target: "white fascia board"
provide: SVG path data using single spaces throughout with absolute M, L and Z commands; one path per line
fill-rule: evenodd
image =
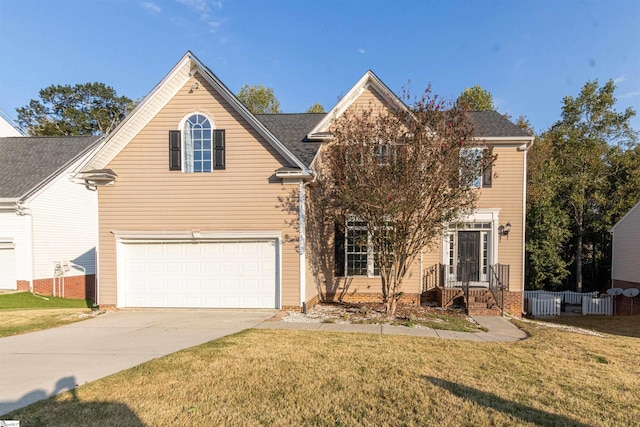
M 315 134 L 321 132 L 328 132 L 331 125 L 338 117 L 344 113 L 367 88 L 371 87 L 375 90 L 392 105 L 398 108 L 407 108 L 400 98 L 383 83 L 373 72 L 369 70 L 363 76 L 349 91 L 309 133 L 308 138 L 313 139 Z M 330 139 L 330 137 L 324 136 L 319 139 Z
M 529 143 L 533 144 L 535 137 L 531 136 L 518 136 L 496 137 L 487 136 L 485 137 L 473 137 L 474 141 L 479 143 L 488 144 L 508 145 L 511 144 L 520 146 L 525 143 Z
M 104 169 L 126 146 L 157 114 L 175 95 L 190 78 L 191 64 L 191 52 L 187 52 L 166 76 L 145 96 L 140 104 L 134 109 L 104 141 L 100 147 L 78 170 L 84 172 L 94 169 Z
M 259 121 L 236 97 L 222 82 L 216 75 L 212 72 L 193 54 L 189 52 L 189 57 L 198 68 L 201 73 L 207 80 L 227 102 L 265 138 L 292 166 L 296 166 L 303 170 L 307 170 L 306 166 Z
M 262 231 L 210 231 L 192 230 L 170 231 L 139 231 L 117 230 L 111 230 L 117 241 L 144 242 L 189 241 L 205 241 L 262 240 L 281 239 L 282 235 L 281 231 L 272 230 Z
M 635 209 L 640 209 L 640 201 L 630 209 L 627 213 L 610 228 L 609 232 L 612 233 L 614 232 L 616 227 L 624 221 L 625 221 L 627 217 L 631 215 L 633 211 L 637 210 Z

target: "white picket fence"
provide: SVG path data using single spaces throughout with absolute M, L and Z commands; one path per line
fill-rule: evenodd
M 549 295 L 557 297 L 560 297 L 562 302 L 570 304 L 582 304 L 582 298 L 585 296 L 598 297 L 598 291 L 584 293 L 580 293 L 572 291 L 552 291 L 536 290 L 534 291 L 525 291 L 525 298 L 538 298 L 542 295 Z
M 542 294 L 537 297 L 531 297 L 527 299 L 528 303 L 527 311 L 530 315 L 535 317 L 544 316 L 556 316 L 560 315 L 561 309 L 561 298 L 555 296 Z
M 613 316 L 613 298 L 610 296 L 606 296 L 598 298 L 594 297 L 584 296 L 582 300 L 582 315 L 598 315 Z
M 562 303 L 575 304 L 582 304 L 582 315 L 604 315 L 609 316 L 613 315 L 613 298 L 609 296 L 598 297 L 598 292 L 580 293 L 569 291 L 558 292 L 544 291 L 525 291 L 525 297 L 528 301 L 527 306 L 527 310 L 528 314 L 534 317 L 545 316 L 558 316 L 561 312 Z

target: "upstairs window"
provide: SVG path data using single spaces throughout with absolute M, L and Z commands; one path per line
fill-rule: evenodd
M 190 116 L 185 120 L 182 131 L 169 131 L 169 170 L 180 170 L 185 173 L 198 173 L 211 172 L 218 169 L 225 169 L 225 131 L 220 129 L 214 129 L 210 120 L 204 115 L 197 113 Z
M 198 114 L 194 114 L 186 120 L 183 131 L 184 148 L 183 152 L 184 164 L 183 171 L 188 173 L 193 172 L 211 172 L 213 168 L 212 163 L 213 144 L 212 137 L 212 127 L 210 122 L 205 116 Z
M 492 164 L 488 164 L 487 166 L 483 167 L 481 171 L 471 184 L 471 187 L 478 188 L 488 188 L 492 186 Z M 465 148 L 467 149 L 462 149 L 460 154 L 462 158 L 466 158 L 470 162 L 475 162 L 479 161 L 482 156 L 485 149 L 481 148 Z

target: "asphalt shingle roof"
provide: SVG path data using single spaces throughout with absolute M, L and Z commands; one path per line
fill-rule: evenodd
M 259 114 L 255 117 L 298 158 L 308 167 L 312 161 L 321 144 L 320 142 L 313 142 L 306 140 L 306 136 L 326 115 L 326 113 L 301 113 L 299 114 Z
M 300 113 L 298 114 L 259 114 L 255 117 L 271 131 L 273 135 L 277 138 L 297 157 L 307 166 L 309 166 L 321 144 L 320 142 L 307 140 L 306 136 L 326 115 L 326 113 Z M 526 132 L 514 124 L 503 115 L 495 111 L 471 111 L 470 117 L 475 127 L 475 136 L 480 137 L 518 137 L 529 136 Z
M 66 166 L 86 150 L 93 146 L 100 137 L 92 136 L 90 137 L 8 137 L 0 138 L 0 198 L 20 198 L 26 195 L 36 188 L 50 176 L 60 169 Z
M 489 111 L 471 111 L 470 116 L 475 128 L 475 136 L 480 137 L 515 137 L 530 136 L 528 133 L 513 123 L 504 116 L 496 111 L 491 110 Z

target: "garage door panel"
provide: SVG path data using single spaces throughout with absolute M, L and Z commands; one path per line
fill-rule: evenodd
M 276 286 L 276 258 L 275 241 L 235 242 L 168 243 L 123 244 L 122 284 L 119 283 L 119 291 L 125 294 L 118 300 L 122 307 L 214 307 L 237 308 L 274 308 L 278 306 Z

